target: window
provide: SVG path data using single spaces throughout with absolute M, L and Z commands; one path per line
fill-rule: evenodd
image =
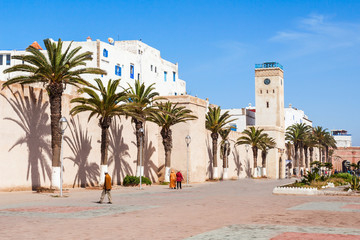
M 133 79 L 134 79 L 134 65 L 131 64 L 130 67 L 130 78 Z
M 121 76 L 121 67 L 117 65 L 115 67 L 115 75 L 120 76 Z
M 6 65 L 10 65 L 10 63 L 11 55 L 6 55 Z
M 168 72 L 164 71 L 164 80 L 166 83 L 167 79 L 167 73 Z
M 103 55 L 104 57 L 108 57 L 108 50 L 104 48 L 103 51 Z
M 235 124 L 230 124 L 230 130 L 233 131 L 237 131 L 237 125 Z
M 175 83 L 176 79 L 176 72 L 173 72 L 173 80 Z
M 155 65 L 155 74 L 157 71 L 157 67 Z
M 268 90 L 266 90 L 266 93 L 268 93 Z
M 266 102 L 267 108 L 269 108 L 269 102 L 268 101 Z
M 0 55 L 0 65 L 3 65 L 3 55 Z
M 273 93 L 275 93 L 275 90 L 273 88 Z
M 138 73 L 138 80 L 140 80 L 140 73 Z
M 151 67 L 151 71 L 153 71 L 153 65 L 151 65 L 150 69 Z
M 175 92 L 174 95 L 177 96 L 177 92 Z
M 260 90 L 260 94 L 262 94 L 262 90 Z

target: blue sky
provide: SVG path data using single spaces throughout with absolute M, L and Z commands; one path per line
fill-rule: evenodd
M 359 109 L 360 97 L 360 75 L 360 1 L 274 1 L 198 1 L 89 1 L 0 1 L 0 19 L 1 23 L 0 49 L 24 49 L 35 40 L 41 43 L 46 38 L 81 41 L 85 40 L 87 36 L 105 41 L 109 37 L 122 40 L 142 39 L 142 41 L 160 50 L 162 57 L 170 61 L 179 63 L 179 77 L 186 81 L 188 92 L 201 98 L 209 98 L 211 103 L 219 105 L 223 108 L 238 108 L 246 106 L 250 103 L 255 104 L 254 89 L 254 64 L 266 61 L 276 61 L 284 65 L 285 105 L 290 104 L 305 111 L 315 126 L 319 125 L 329 129 L 346 129 L 353 135 L 353 145 L 360 146 L 360 113 Z

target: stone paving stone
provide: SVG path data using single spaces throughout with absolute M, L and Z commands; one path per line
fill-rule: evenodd
M 307 240 L 313 239 L 313 240 L 336 239 L 344 240 L 347 239 L 360 239 L 360 230 L 358 229 L 335 228 L 315 227 L 286 226 L 276 225 L 247 225 L 233 225 L 211 231 L 194 236 L 186 239 L 189 240 L 249 240 L 253 239 L 262 240 L 267 240 L 271 239 L 276 240 L 280 240 L 291 239 L 298 240 L 302 239 Z
M 287 210 L 310 210 L 325 211 L 352 212 L 360 212 L 360 204 L 358 203 L 338 202 L 309 202 L 307 203 L 301 204 L 290 208 Z

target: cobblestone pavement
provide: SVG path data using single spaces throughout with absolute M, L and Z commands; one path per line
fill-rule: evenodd
M 285 180 L 242 179 L 244 180 L 197 184 L 178 190 L 170 189 L 166 186 L 156 185 L 142 189 L 120 187 L 112 191 L 113 204 L 98 204 L 101 190 L 70 189 L 63 198 L 56 197 L 52 194 L 40 194 L 29 192 L 22 192 L 0 193 L 0 239 L 40 239 L 44 238 L 59 239 L 191 239 L 272 239 L 276 240 L 295 239 L 360 239 L 360 198 L 348 196 L 308 196 L 272 195 L 272 189 L 289 181 Z

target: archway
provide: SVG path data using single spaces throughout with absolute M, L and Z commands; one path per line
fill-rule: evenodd
M 350 162 L 348 160 L 344 160 L 343 162 L 342 160 L 342 172 L 348 172 L 350 169 Z

